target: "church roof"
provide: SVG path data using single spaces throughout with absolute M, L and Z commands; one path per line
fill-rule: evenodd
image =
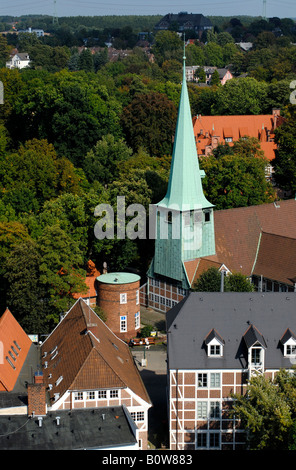
M 156 205 L 179 210 L 192 210 L 202 208 L 214 207 L 205 197 L 203 191 L 195 141 L 193 130 L 192 118 L 188 92 L 185 73 L 185 58 L 184 56 L 183 76 L 183 80 L 180 99 L 173 151 L 171 167 L 167 193 L 164 199 Z
M 275 280 L 280 276 L 282 282 L 287 282 L 288 277 L 294 277 L 292 257 L 295 261 L 296 207 L 296 200 L 292 199 L 274 203 L 239 208 L 215 211 L 215 223 L 216 260 L 225 264 L 231 272 L 240 272 L 248 276 L 252 274 L 254 267 L 254 273 L 262 275 Z M 286 266 L 279 260 L 286 259 L 289 255 L 291 259 Z M 282 269 L 278 268 L 281 264 Z

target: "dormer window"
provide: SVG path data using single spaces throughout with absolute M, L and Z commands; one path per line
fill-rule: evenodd
M 219 334 L 215 329 L 212 329 L 205 339 L 205 343 L 207 348 L 207 353 L 209 357 L 222 357 L 223 355 L 224 340 L 222 338 Z
M 248 353 L 248 363 L 249 373 L 251 377 L 255 373 L 263 374 L 264 370 L 265 354 L 265 350 L 267 346 L 263 336 L 255 326 L 251 324 L 244 335 L 244 340 L 247 347 Z
M 283 353 L 285 357 L 296 357 L 296 337 L 294 333 L 288 328 L 284 334 L 280 341 L 283 347 Z

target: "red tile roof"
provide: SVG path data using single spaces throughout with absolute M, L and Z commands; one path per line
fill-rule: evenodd
M 233 273 L 239 272 L 247 276 L 254 274 L 272 280 L 292 286 L 296 281 L 296 199 L 291 199 L 275 203 L 216 211 L 214 212 L 215 228 L 215 243 L 216 251 L 214 255 L 185 262 L 184 265 L 189 283 L 191 287 L 203 272 L 214 265 L 219 269 L 223 266 Z
M 209 268 L 215 266 L 218 270 L 222 266 L 221 262 L 214 260 L 215 257 L 208 257 L 206 258 L 196 258 L 196 259 L 184 262 L 184 266 L 185 268 L 188 280 L 188 281 L 192 287 L 196 281 L 204 271 L 208 270 Z
M 85 283 L 87 288 L 87 292 L 85 293 L 74 293 L 73 296 L 74 299 L 85 298 L 90 298 L 95 297 L 97 296 L 96 287 L 96 281 L 97 277 L 101 274 L 97 269 L 94 263 L 90 260 L 87 265 L 87 275 L 86 273 Z
M 263 275 L 265 278 L 289 285 L 294 286 L 296 279 L 296 267 L 295 263 L 296 257 L 296 239 L 267 233 L 262 233 L 259 243 L 257 259 L 252 273 L 258 276 Z
M 275 117 L 273 113 L 269 115 L 259 115 L 205 116 L 198 115 L 193 118 L 194 133 L 196 140 L 198 155 L 205 155 L 206 147 L 212 145 L 212 138 L 215 136 L 220 137 L 219 143 L 225 143 L 225 138 L 232 137 L 234 142 L 245 136 L 254 137 L 259 139 L 261 148 L 264 152 L 266 157 L 270 160 L 274 159 L 275 155 L 276 144 L 272 140 L 274 136 L 274 129 L 281 123 L 283 118 L 280 116 Z M 270 136 L 268 140 L 267 136 L 268 132 Z
M 136 367 L 128 345 L 118 338 L 83 300 L 79 299 L 70 310 L 43 344 L 41 348 L 42 352 L 42 362 L 45 383 L 53 385 L 49 394 L 52 399 L 55 393 L 60 393 L 60 398 L 68 390 L 88 390 L 104 388 L 129 388 L 146 402 L 150 403 L 149 397 Z M 61 376 L 62 380 L 56 386 L 56 383 Z
M 241 272 L 246 275 L 251 275 L 256 258 L 257 250 L 261 232 L 296 239 L 296 200 L 291 199 L 272 204 L 266 204 L 241 208 L 215 211 L 214 215 L 215 225 L 216 260 L 225 264 L 230 271 L 235 272 Z M 287 244 L 283 244 L 282 248 L 287 250 Z M 296 267 L 296 259 L 293 259 Z
M 13 389 L 17 380 L 30 348 L 32 344 L 32 342 L 20 325 L 13 316 L 9 309 L 6 310 L 0 319 L 0 391 L 13 391 Z

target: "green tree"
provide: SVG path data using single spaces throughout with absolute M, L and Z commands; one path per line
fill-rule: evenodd
M 202 83 L 206 83 L 206 75 L 205 71 L 203 67 L 198 67 L 200 68 L 196 69 L 195 75 L 198 79 L 198 82 Z
M 8 153 L 5 157 L 0 160 L 0 174 L 1 178 L 0 193 L 4 201 L 11 204 L 17 212 L 23 212 L 36 211 L 45 201 L 50 199 L 65 191 L 72 192 L 79 192 L 80 188 L 80 178 L 70 161 L 63 158 L 58 160 L 54 147 L 45 140 L 40 140 L 34 139 L 20 146 L 19 151 L 12 153 Z
M 296 193 L 296 127 L 295 123 L 296 115 L 295 105 L 290 105 L 286 111 L 285 121 L 276 129 L 275 138 L 277 145 L 276 155 L 273 161 L 274 172 L 274 178 L 277 185 L 281 188 L 287 191 L 292 191 L 292 193 Z
M 201 159 L 200 165 L 206 174 L 203 184 L 204 191 L 210 201 L 215 205 L 217 209 L 222 209 L 254 205 L 271 202 L 275 201 L 275 192 L 270 182 L 266 180 L 265 171 L 267 160 L 260 148 L 258 140 L 253 138 L 240 139 L 233 147 L 226 146 L 226 151 L 223 145 L 219 146 L 217 150 L 211 155 Z
M 224 292 L 252 292 L 254 289 L 252 285 L 247 277 L 240 273 L 230 273 L 226 275 L 220 272 L 216 267 L 212 266 L 203 272 L 197 280 L 193 286 L 193 291 L 206 292 L 220 292 L 222 287 L 222 276 L 224 276 L 223 289 Z
M 241 273 L 231 273 L 225 277 L 225 285 L 224 290 L 228 292 L 252 292 L 254 291 L 254 287 L 246 276 Z
M 282 369 L 277 374 L 273 380 L 262 375 L 252 376 L 248 384 L 247 390 L 245 395 L 234 395 L 233 410 L 235 417 L 241 420 L 243 429 L 247 430 L 248 446 L 250 450 L 289 450 L 289 448 L 295 446 L 295 440 L 293 443 L 293 433 L 295 428 L 296 408 L 296 386 L 295 371 L 292 375 L 289 371 Z
M 136 152 L 139 148 L 144 147 L 151 156 L 161 156 L 167 154 L 171 154 L 172 150 L 172 138 L 174 133 L 177 115 L 177 110 L 175 106 L 165 95 L 154 92 L 137 95 L 132 101 L 123 111 L 121 118 L 122 127 L 126 137 L 127 144 Z
M 6 62 L 9 58 L 9 55 L 10 49 L 7 43 L 7 40 L 5 36 L 1 35 L 0 38 L 0 67 L 4 67 Z
M 223 87 L 219 87 L 215 95 L 215 102 L 212 108 L 212 113 L 218 115 L 231 115 L 254 114 L 261 114 L 265 104 L 268 86 L 265 82 L 259 82 L 253 78 L 246 77 L 248 78 L 233 78 L 232 80 L 228 80 Z
M 90 50 L 86 48 L 82 50 L 79 56 L 78 64 L 78 68 L 79 70 L 83 70 L 87 72 L 92 72 L 94 69 L 94 63 L 92 54 Z
M 163 30 L 156 33 L 154 40 L 153 51 L 155 58 L 156 62 L 160 65 L 166 60 L 172 59 L 176 59 L 182 62 L 183 48 L 183 43 L 179 36 L 178 36 L 176 32 L 167 30 L 167 31 Z
M 202 273 L 193 286 L 193 291 L 204 292 L 219 292 L 221 289 L 221 274 L 217 268 L 215 267 L 211 267 Z
M 109 134 L 101 138 L 96 144 L 86 155 L 83 164 L 83 168 L 87 177 L 90 182 L 97 180 L 103 185 L 106 185 L 118 178 L 121 170 L 122 163 L 129 159 L 132 154 L 132 150 L 127 145 L 123 139 L 116 140 L 112 135 Z
M 47 225 L 44 229 L 42 234 L 37 241 L 41 258 L 39 267 L 40 273 L 39 279 L 42 286 L 46 289 L 48 297 L 48 305 L 50 312 L 47 319 L 57 323 L 59 320 L 59 314 L 68 310 L 74 302 L 73 294 L 80 292 L 86 292 L 86 286 L 84 282 L 85 272 L 82 268 L 83 264 L 83 257 L 77 242 L 72 238 L 61 228 L 59 224 L 51 225 Z
M 217 69 L 215 69 L 211 77 L 211 85 L 215 86 L 215 85 L 217 86 L 221 84 L 220 79 L 219 73 Z
M 224 66 L 225 65 L 223 57 L 223 48 L 218 44 L 214 42 L 210 42 L 205 45 L 204 49 L 205 59 L 205 64 L 208 66 L 215 66 L 219 68 Z
M 36 244 L 33 240 L 27 239 L 16 245 L 7 258 L 4 264 L 5 273 L 4 277 L 8 283 L 6 302 L 13 314 L 28 334 L 33 333 L 35 334 L 48 333 L 49 327 L 47 320 L 47 291 L 40 283 L 40 272 L 39 267 L 41 260 L 39 251 Z

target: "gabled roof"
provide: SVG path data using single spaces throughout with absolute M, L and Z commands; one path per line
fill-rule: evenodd
M 272 280 L 276 280 L 285 284 L 293 286 L 296 281 L 296 238 L 292 238 L 268 233 L 263 232 L 258 243 L 258 251 L 253 270 L 253 274 L 259 276 L 263 276 L 268 279 Z
M 265 204 L 239 208 L 215 211 L 214 215 L 215 221 L 215 231 L 216 261 L 224 263 L 231 272 L 240 272 L 246 275 L 251 275 L 256 258 L 259 241 L 262 232 L 278 236 L 278 241 L 285 253 L 282 250 L 282 256 L 286 257 L 288 253 L 288 240 L 280 240 L 280 236 L 295 239 L 296 229 L 296 200 L 291 199 L 282 201 L 278 203 Z M 264 237 L 264 242 L 271 244 L 275 247 L 276 237 Z M 278 265 L 272 268 L 274 273 L 276 268 L 280 274 L 282 272 Z M 269 251 L 268 258 L 272 265 L 272 253 Z M 258 256 L 257 274 L 259 264 L 260 258 Z M 287 272 L 291 274 L 290 268 Z
M 249 327 L 243 336 L 244 340 L 246 344 L 247 348 L 249 348 L 259 343 L 262 347 L 266 348 L 267 347 L 264 338 L 257 328 L 252 324 Z
M 52 388 L 49 392 L 49 396 L 53 401 L 55 393 L 59 393 L 61 397 L 68 390 L 86 390 L 112 388 L 129 388 L 144 401 L 151 403 L 127 344 L 118 338 L 83 300 L 79 299 L 65 316 L 41 347 L 44 380 L 47 385 L 51 384 Z
M 32 342 L 28 336 L 12 314 L 8 308 L 6 310 L 0 319 L 0 391 L 11 391 L 13 390 L 26 359 L 30 349 Z
M 217 339 L 217 341 L 221 343 L 221 345 L 225 344 L 225 341 L 223 339 L 215 329 L 213 328 L 208 334 L 205 339 L 205 344 L 208 345 L 213 339 Z
M 296 335 L 289 329 L 291 328 L 287 328 L 287 329 L 284 334 L 280 340 L 280 342 L 284 345 L 286 342 L 292 338 L 293 339 L 296 341 Z
M 189 286 L 193 286 L 196 281 L 200 277 L 203 272 L 207 271 L 210 267 L 215 267 L 219 269 L 222 267 L 222 263 L 218 262 L 210 256 L 205 258 L 196 258 L 192 260 L 186 261 L 183 263 Z M 213 258 L 217 258 L 214 254 Z

